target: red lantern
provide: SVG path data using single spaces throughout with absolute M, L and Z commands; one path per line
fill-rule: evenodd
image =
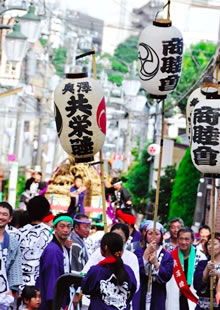
M 75 157 L 76 162 L 88 162 L 93 160 L 96 153 L 101 150 L 104 143 L 106 132 L 106 109 L 104 95 L 103 91 L 98 81 L 91 78 L 88 78 L 87 73 L 71 73 L 66 75 L 66 79 L 59 84 L 55 90 L 54 98 L 55 104 L 55 113 L 57 130 L 60 141 L 63 148 L 67 153 Z

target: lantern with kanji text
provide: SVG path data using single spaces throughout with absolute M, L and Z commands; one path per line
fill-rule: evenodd
M 139 40 L 138 55 L 139 77 L 143 88 L 154 98 L 164 99 L 171 91 L 175 90 L 180 78 L 182 66 L 183 48 L 183 38 L 179 30 L 173 26 L 171 21 L 167 19 L 158 19 L 152 22 L 153 24 L 145 28 L 142 32 Z
M 198 170 L 206 175 L 214 176 L 219 177 L 220 175 L 220 96 L 216 95 L 208 95 L 207 98 L 213 98 L 214 99 L 205 99 L 198 103 L 194 109 L 192 113 L 191 134 L 191 153 L 192 161 L 194 165 Z
M 191 127 L 191 120 L 192 112 L 197 105 L 202 101 L 206 99 L 206 95 L 211 94 L 217 94 L 217 84 L 211 83 L 206 83 L 201 86 L 201 88 L 198 88 L 193 91 L 190 95 L 187 101 L 186 110 L 186 131 L 189 143 L 191 143 L 191 133 L 190 135 Z
M 70 73 L 65 75 L 66 77 L 57 87 L 54 94 L 55 116 L 58 135 L 63 149 L 70 155 L 75 157 L 76 162 L 88 162 L 93 160 L 96 153 L 101 150 L 104 143 L 106 132 L 106 109 L 104 95 L 103 91 L 98 81 L 91 78 L 88 78 L 87 73 Z

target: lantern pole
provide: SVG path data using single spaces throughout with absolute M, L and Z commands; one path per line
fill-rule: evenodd
M 212 187 L 211 204 L 211 262 L 214 263 L 214 247 L 215 229 L 215 178 L 213 178 L 212 181 Z M 214 277 L 210 277 L 210 310 L 213 310 L 214 308 Z
M 158 167 L 157 180 L 157 184 L 155 198 L 154 219 L 153 217 L 153 222 L 154 220 L 153 228 L 152 241 L 156 240 L 155 239 L 156 231 L 156 226 L 158 215 L 159 202 L 160 184 L 160 180 L 162 165 L 163 146 L 164 142 L 164 127 L 165 113 L 164 108 L 165 104 L 165 100 L 163 98 L 162 103 L 162 124 L 160 142 L 160 147 L 159 160 Z M 152 281 L 152 269 L 150 264 L 148 283 L 147 292 L 149 292 Z
M 168 4 L 166 5 L 168 5 L 167 18 L 169 21 L 170 19 L 170 6 L 171 0 L 168 0 Z
M 215 230 L 215 179 L 213 176 L 212 182 L 212 186 L 211 205 L 211 262 L 214 263 L 214 248 Z M 214 308 L 214 277 L 210 277 L 210 310 L 213 310 Z M 216 61 L 216 79 L 218 83 L 219 67 L 219 56 L 217 56 Z M 219 84 L 218 86 L 218 95 L 219 93 Z
M 104 232 L 107 233 L 107 224 L 106 207 L 105 191 L 104 174 L 104 166 L 103 157 L 102 148 L 99 153 L 100 158 L 101 178 L 101 186 L 102 198 L 103 214 L 104 228 Z M 97 79 L 96 64 L 95 50 L 96 49 L 92 48 L 92 57 L 93 75 L 94 79 Z

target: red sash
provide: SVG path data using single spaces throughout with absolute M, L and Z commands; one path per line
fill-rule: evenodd
M 172 257 L 173 255 L 174 263 L 174 267 L 173 271 L 174 277 L 179 288 L 182 294 L 188 299 L 197 304 L 198 300 L 196 296 L 194 295 L 190 289 L 188 284 L 187 283 L 185 275 L 180 262 L 178 252 L 178 248 L 177 248 L 171 252 Z

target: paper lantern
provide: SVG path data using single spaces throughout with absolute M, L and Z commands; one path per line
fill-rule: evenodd
M 139 41 L 138 54 L 139 77 L 143 88 L 154 98 L 165 99 L 168 93 L 169 93 L 175 89 L 179 81 L 182 67 L 183 43 L 183 39 L 179 30 L 172 25 L 171 21 L 162 19 L 153 21 L 153 24 L 145 28 L 141 34 Z
M 88 162 L 93 160 L 96 153 L 101 150 L 104 143 L 106 132 L 106 110 L 104 94 L 99 82 L 91 78 L 88 78 L 87 73 L 71 73 L 66 75 L 66 79 L 61 82 L 60 83 L 55 90 L 54 96 L 55 106 L 55 116 L 58 135 L 63 149 L 69 154 L 75 157 L 76 162 Z
M 197 89 L 192 92 L 188 99 L 186 107 L 186 131 L 189 143 L 190 145 L 191 141 L 191 136 L 190 132 L 191 128 L 191 118 L 192 112 L 197 105 L 202 101 L 205 100 L 207 95 L 212 94 L 217 94 L 217 85 L 212 83 L 205 83 L 207 84 L 203 84 L 202 87 Z
M 148 148 L 148 153 L 149 155 L 154 156 L 158 155 L 160 151 L 160 146 L 157 144 L 151 144 Z
M 192 113 L 191 136 L 191 155 L 194 166 L 201 172 L 205 174 L 220 174 L 220 97 L 216 99 L 205 99 L 196 105 Z

